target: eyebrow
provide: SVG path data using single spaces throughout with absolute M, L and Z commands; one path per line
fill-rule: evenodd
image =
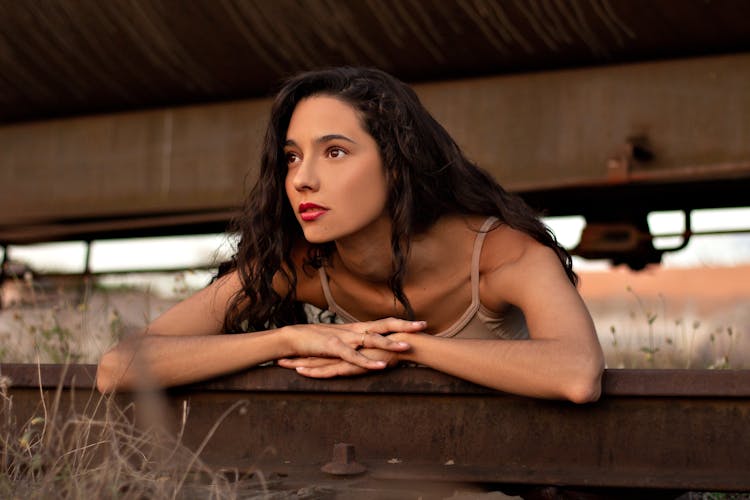
M 358 143 L 352 139 L 346 136 L 339 134 L 327 134 L 316 139 L 315 142 L 319 144 L 328 142 L 332 140 L 343 140 L 351 143 L 356 145 Z M 288 138 L 285 142 L 285 146 L 297 146 L 295 141 Z

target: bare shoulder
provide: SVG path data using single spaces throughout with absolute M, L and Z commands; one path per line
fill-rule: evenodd
M 528 294 L 538 295 L 544 287 L 557 287 L 574 290 L 554 249 L 542 244 L 529 235 L 506 225 L 501 225 L 487 234 L 480 259 L 480 274 L 483 302 L 490 308 L 501 308 L 507 303 L 520 305 L 529 300 Z
M 590 346 L 592 353 L 600 352 L 593 323 L 583 300 L 568 276 L 555 250 L 540 243 L 524 233 L 502 226 L 487 235 L 487 245 L 483 250 L 482 267 L 480 267 L 480 294 L 482 303 L 493 311 L 500 312 L 510 303 L 522 309 L 532 339 L 574 339 L 580 345 Z
M 506 272 L 534 263 L 542 263 L 547 260 L 560 265 L 559 260 L 554 250 L 540 243 L 531 236 L 519 230 L 514 229 L 504 224 L 501 224 L 488 232 L 485 238 L 480 261 L 480 272 L 483 274 L 487 273 Z

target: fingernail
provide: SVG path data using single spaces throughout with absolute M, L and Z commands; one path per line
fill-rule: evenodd
M 409 347 L 409 344 L 406 342 L 397 342 L 397 345 L 400 347 Z
M 378 366 L 385 367 L 386 365 L 387 364 L 383 361 L 377 361 L 374 363 Z
M 415 321 L 411 323 L 416 326 L 426 326 L 426 321 Z
M 305 367 L 297 367 L 294 369 L 298 372 L 300 372 L 306 369 Z

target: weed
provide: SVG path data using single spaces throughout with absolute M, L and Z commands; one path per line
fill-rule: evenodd
M 160 312 L 171 306 L 177 299 L 158 298 L 147 288 L 130 286 L 125 288 L 115 282 L 112 289 L 102 286 L 97 278 L 86 277 L 81 281 L 63 280 L 58 284 L 44 277 L 37 278 L 29 274 L 24 279 L 16 278 L 12 281 L 13 289 L 14 303 L 6 302 L 6 307 L 0 311 L 0 362 L 13 362 L 30 363 L 39 358 L 42 363 L 57 363 L 72 362 L 95 363 L 105 350 L 128 334 L 144 328 Z M 185 297 L 194 291 L 188 287 L 183 275 L 181 279 L 171 278 L 180 284 L 179 290 Z
M 37 499 L 52 498 L 76 499 L 103 498 L 137 499 L 146 498 L 168 499 L 181 498 L 238 498 L 241 484 L 223 472 L 212 469 L 201 461 L 198 453 L 192 452 L 159 425 L 136 425 L 136 402 L 121 408 L 113 398 L 90 394 L 82 411 L 62 410 L 60 387 L 51 395 L 40 394 L 40 408 L 24 422 L 17 422 L 9 389 L 13 382 L 6 377 L 0 377 L 0 497 Z M 206 437 L 201 448 L 211 439 L 213 433 L 227 415 L 247 402 L 239 402 L 220 417 Z M 177 436 L 183 435 L 188 409 L 187 404 L 183 408 L 182 428 Z M 235 478 L 248 476 L 238 471 L 234 471 Z
M 662 295 L 658 295 L 658 302 L 645 300 L 628 286 L 626 290 L 635 307 L 628 312 L 629 322 L 625 322 L 621 325 L 609 325 L 609 331 L 611 336 L 605 350 L 608 366 L 620 368 L 685 368 L 728 369 L 740 367 L 743 360 L 733 358 L 733 351 L 738 339 L 737 328 L 733 325 L 721 325 L 709 326 L 698 320 L 690 320 L 686 318 L 670 319 L 667 314 L 666 300 Z M 635 342 L 635 345 L 628 345 L 626 341 Z
M 653 310 L 646 307 L 640 297 L 629 287 L 627 287 L 627 291 L 633 295 L 639 307 L 639 311 L 647 323 L 648 331 L 648 345 L 640 347 L 640 352 L 645 353 L 645 359 L 653 369 L 656 365 L 656 356 L 660 349 L 660 348 L 656 346 L 654 334 L 654 324 L 658 316 Z
M 709 335 L 714 362 L 707 367 L 711 369 L 727 369 L 731 368 L 730 357 L 735 338 L 733 329 L 731 326 L 726 328 L 726 329 L 719 327 Z M 720 339 L 725 332 L 728 340 L 726 342 L 726 348 L 722 351 L 718 344 Z

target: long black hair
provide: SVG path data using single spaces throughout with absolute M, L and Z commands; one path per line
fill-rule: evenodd
M 393 269 L 389 285 L 395 297 L 403 306 L 407 317 L 413 317 L 412 308 L 403 290 L 406 262 L 412 237 L 426 230 L 443 215 L 454 214 L 495 216 L 503 224 L 524 232 L 556 252 L 571 282 L 577 285 L 577 277 L 572 269 L 571 257 L 523 200 L 507 192 L 485 171 L 469 161 L 449 134 L 428 112 L 410 87 L 383 71 L 367 68 L 342 67 L 302 73 L 286 81 L 274 100 L 263 146 L 259 177 L 235 225 L 241 236 L 235 256 L 220 269 L 220 274 L 237 269 L 243 288 L 234 298 L 225 319 L 225 331 L 232 332 L 266 329 L 306 321 L 295 295 L 297 275 L 291 256 L 292 247 L 304 237 L 285 194 L 286 160 L 283 150 L 292 113 L 299 102 L 310 96 L 323 95 L 337 98 L 350 105 L 357 111 L 363 127 L 374 139 L 379 147 L 388 187 L 387 210 L 392 223 L 391 245 Z M 333 250 L 333 243 L 310 245 L 307 262 L 314 267 L 322 266 Z M 286 285 L 286 292 L 279 294 L 273 288 L 273 279 L 281 279 Z

